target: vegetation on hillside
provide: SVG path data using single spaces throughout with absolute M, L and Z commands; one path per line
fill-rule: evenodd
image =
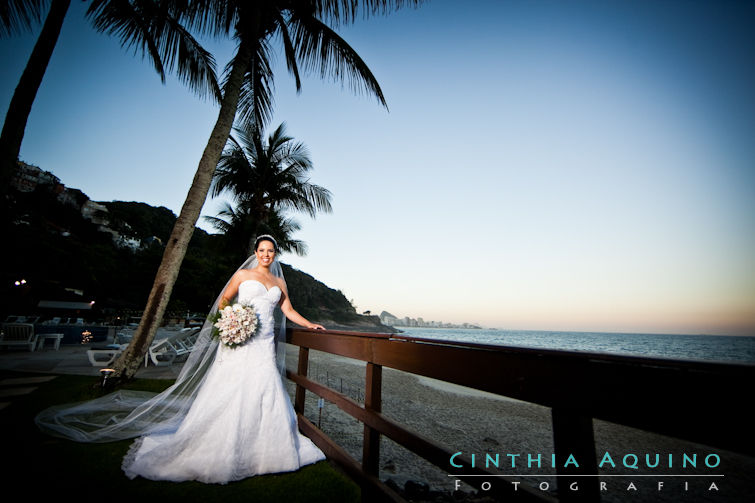
M 141 240 L 142 246 L 137 248 L 116 245 L 112 235 L 82 216 L 77 204 L 68 204 L 60 201 L 52 186 L 39 186 L 35 192 L 15 194 L 11 212 L 2 218 L 2 230 L 6 260 L 2 269 L 3 288 L 0 292 L 1 316 L 36 313 L 39 300 L 95 301 L 95 309 L 85 316 L 103 319 L 117 315 L 138 314 L 143 307 L 163 252 L 163 244 L 168 238 L 177 216 L 166 207 L 155 207 L 139 202 L 106 202 L 108 227 L 126 237 Z M 239 264 L 236 252 L 229 247 L 225 236 L 209 234 L 197 227 L 191 241 L 167 312 L 182 316 L 188 311 L 201 316 L 206 313 L 220 290 Z M 309 275 L 283 264 L 293 303 L 304 316 L 316 320 L 331 320 L 344 325 L 366 322 L 356 312 L 343 293 L 329 288 Z M 25 279 L 25 284 L 16 286 L 15 281 Z

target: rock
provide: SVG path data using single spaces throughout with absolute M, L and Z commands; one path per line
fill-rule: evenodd
M 388 478 L 390 479 L 388 479 L 384 481 L 385 485 L 395 492 L 402 495 L 405 494 L 403 490 L 395 480 Z
M 396 473 L 396 466 L 393 460 L 388 460 L 383 466 L 383 470 L 390 473 Z
M 408 499 L 416 500 L 421 499 L 426 500 L 430 491 L 429 484 L 425 483 L 408 480 L 404 486 L 404 491 Z

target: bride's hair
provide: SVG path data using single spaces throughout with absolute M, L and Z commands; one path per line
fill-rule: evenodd
M 263 241 L 267 241 L 271 242 L 276 253 L 279 251 L 277 243 L 271 235 L 265 234 L 257 237 L 254 243 L 253 251 L 257 251 L 259 244 Z

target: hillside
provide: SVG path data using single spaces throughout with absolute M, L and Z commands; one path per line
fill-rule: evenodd
M 391 327 L 383 325 L 378 316 L 368 316 L 358 314 L 342 292 L 328 287 L 308 274 L 293 268 L 283 263 L 284 273 L 292 302 L 298 312 L 311 321 L 316 321 L 331 329 L 390 332 L 394 331 Z
M 102 319 L 115 316 L 137 315 L 142 310 L 162 255 L 163 244 L 168 238 L 177 217 L 171 210 L 142 203 L 120 201 L 93 203 L 80 191 L 72 191 L 77 197 L 63 198 L 55 187 L 40 185 L 32 193 L 15 192 L 11 210 L 1 221 L 6 260 L 2 269 L 3 285 L 0 300 L 0 316 L 33 314 L 40 300 L 94 301 L 95 309 L 86 315 Z M 238 265 L 237 260 L 228 253 L 223 236 L 209 234 L 197 227 L 185 258 L 168 309 L 174 315 L 184 315 L 188 311 L 198 314 L 206 313 L 220 290 Z M 312 276 L 283 264 L 294 307 L 306 317 L 332 328 L 386 331 L 378 318 L 358 315 L 341 291 L 329 288 Z M 26 282 L 18 287 L 13 283 L 23 278 Z

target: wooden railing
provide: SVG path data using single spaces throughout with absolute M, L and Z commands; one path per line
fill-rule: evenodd
M 286 374 L 297 385 L 294 407 L 298 415 L 300 429 L 314 441 L 328 457 L 338 462 L 363 488 L 363 495 L 378 495 L 381 500 L 404 501 L 378 478 L 380 435 L 384 435 L 451 474 L 491 475 L 461 456 L 454 459 L 464 469 L 454 469 L 449 460 L 454 451 L 408 428 L 381 414 L 382 366 L 388 367 L 540 405 L 551 408 L 558 481 L 558 501 L 600 502 L 599 477 L 587 477 L 581 482 L 579 494 L 568 490 L 570 477 L 598 474 L 592 422 L 594 418 L 748 455 L 755 454 L 755 438 L 751 433 L 755 415 L 748 404 L 755 379 L 755 365 L 671 360 L 579 352 L 509 347 L 414 338 L 399 335 L 298 329 L 288 328 L 287 341 L 299 347 L 298 369 Z M 332 403 L 364 424 L 363 454 L 360 464 L 304 416 L 305 389 Z M 310 348 L 366 362 L 364 405 L 307 377 Z M 515 493 L 508 483 L 493 487 L 502 496 L 516 497 L 516 501 L 555 501 L 548 494 L 520 485 Z M 570 453 L 581 462 L 578 467 L 562 468 Z M 465 481 L 479 487 L 485 477 L 473 477 Z

